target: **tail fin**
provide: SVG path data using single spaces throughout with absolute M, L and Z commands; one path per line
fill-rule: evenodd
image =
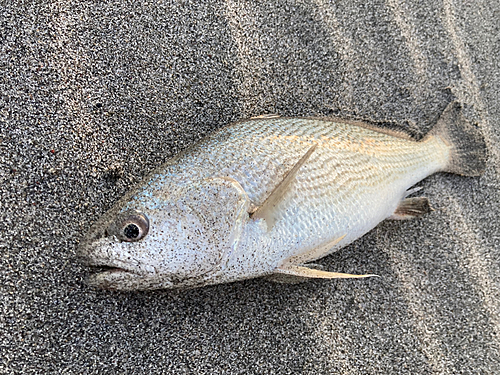
M 487 149 L 484 138 L 480 130 L 468 121 L 463 115 L 461 105 L 455 101 L 449 104 L 443 112 L 436 125 L 428 135 L 440 137 L 443 140 L 450 146 L 451 150 L 450 160 L 448 165 L 444 171 L 467 176 L 478 176 L 482 174 L 486 168 L 487 154 Z

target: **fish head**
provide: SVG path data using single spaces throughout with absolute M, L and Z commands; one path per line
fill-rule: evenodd
M 93 286 L 113 290 L 139 290 L 186 287 L 202 285 L 222 267 L 224 262 L 238 243 L 243 226 L 248 220 L 249 198 L 238 182 L 229 178 L 212 178 L 199 182 L 187 184 L 170 193 L 165 193 L 163 189 L 153 190 L 147 186 L 125 197 L 91 227 L 89 232 L 81 242 L 78 252 L 88 265 L 100 267 L 102 272 L 92 274 L 88 279 L 88 283 Z

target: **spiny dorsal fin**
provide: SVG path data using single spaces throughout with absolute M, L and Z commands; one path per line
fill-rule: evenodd
M 274 273 L 281 274 L 298 277 L 311 278 L 329 279 L 346 278 L 357 278 L 378 277 L 378 275 L 366 274 L 368 275 L 357 275 L 341 273 L 331 272 L 315 269 L 309 268 L 305 266 L 287 265 L 278 268 Z
M 314 143 L 306 153 L 283 178 L 283 179 L 276 187 L 267 198 L 262 205 L 257 208 L 250 216 L 255 219 L 262 218 L 267 222 L 268 231 L 272 228 L 275 222 L 275 219 L 273 215 L 273 211 L 277 204 L 280 202 L 289 186 L 294 179 L 298 171 L 310 157 L 318 145 Z

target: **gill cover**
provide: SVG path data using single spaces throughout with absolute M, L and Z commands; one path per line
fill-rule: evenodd
M 175 223 L 173 227 L 166 229 L 172 231 L 169 236 L 175 243 L 174 259 L 169 260 L 178 265 L 176 272 L 178 277 L 196 277 L 212 271 L 222 262 L 224 257 L 228 257 L 238 243 L 243 224 L 248 215 L 249 199 L 246 193 L 238 182 L 231 178 L 222 177 L 205 179 L 189 188 L 178 203 L 179 207 L 185 208 L 183 218 Z M 167 263 L 166 268 L 172 268 Z

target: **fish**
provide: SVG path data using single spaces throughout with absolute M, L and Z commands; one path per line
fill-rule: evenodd
M 385 219 L 405 220 L 422 216 L 433 210 L 427 197 L 407 197 L 416 191 L 412 186 L 435 172 L 445 172 L 468 176 L 480 176 L 486 168 L 487 148 L 481 130 L 465 118 L 460 102 L 450 102 L 431 131 L 418 142 L 402 131 L 377 127 L 372 124 L 333 118 L 301 118 L 270 116 L 259 116 L 225 126 L 160 166 L 121 199 L 91 227 L 79 245 L 78 254 L 92 270 L 86 281 L 92 287 L 123 291 L 191 288 L 262 277 L 281 282 L 293 282 L 312 279 L 359 278 L 374 276 L 369 274 L 359 275 L 334 272 L 318 268 L 313 262 L 346 246 L 370 231 Z

